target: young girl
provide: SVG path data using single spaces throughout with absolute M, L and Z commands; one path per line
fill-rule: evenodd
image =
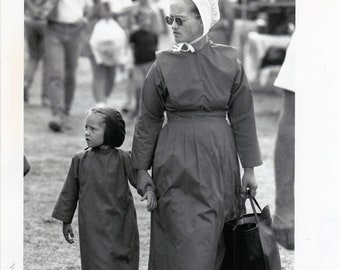
M 135 187 L 129 153 L 116 148 L 122 145 L 125 137 L 125 124 L 120 113 L 113 109 L 106 107 L 92 109 L 85 118 L 85 137 L 88 147 L 73 157 L 67 178 L 53 212 L 51 216 L 63 222 L 63 233 L 67 242 L 73 243 L 74 234 L 71 224 L 78 201 L 79 201 L 78 215 L 81 262 L 83 270 L 103 269 L 138 270 L 139 256 L 139 239 L 135 208 L 132 195 L 127 180 Z M 156 207 L 157 203 L 155 194 L 150 187 L 141 200 L 148 199 L 147 208 L 150 212 Z

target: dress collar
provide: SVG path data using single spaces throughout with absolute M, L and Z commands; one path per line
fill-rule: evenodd
M 116 148 L 110 146 L 104 145 L 99 146 L 94 148 L 90 148 L 93 150 L 91 151 L 98 152 L 104 154 L 111 152 L 111 151 Z
M 201 50 L 209 41 L 208 37 L 207 36 L 203 36 L 203 37 L 193 44 L 185 42 L 183 43 L 179 43 L 175 45 L 172 47 L 172 51 L 185 52 L 189 52 L 193 53 L 193 52 Z

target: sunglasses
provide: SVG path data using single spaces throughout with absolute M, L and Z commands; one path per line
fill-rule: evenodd
M 172 25 L 174 21 L 175 21 L 178 26 L 182 26 L 184 21 L 194 18 L 199 17 L 199 15 L 195 15 L 197 16 L 187 18 L 175 17 L 171 15 L 170 16 L 166 16 L 165 18 L 166 22 L 168 25 Z

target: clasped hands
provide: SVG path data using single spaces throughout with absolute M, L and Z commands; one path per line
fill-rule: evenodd
M 142 196 L 141 201 L 147 200 L 147 210 L 150 211 L 154 210 L 157 206 L 157 202 L 156 189 L 152 179 L 147 170 L 143 170 L 139 169 L 137 172 L 137 187 L 138 193 Z

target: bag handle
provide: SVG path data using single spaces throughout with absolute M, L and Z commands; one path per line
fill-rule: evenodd
M 255 198 L 256 197 L 251 196 L 250 191 L 249 189 L 247 192 L 246 199 L 249 199 L 251 206 L 253 212 L 256 220 L 258 224 L 260 221 L 260 220 L 257 213 L 255 207 L 255 203 L 257 207 L 262 213 L 262 209 L 259 204 Z M 234 225 L 234 229 L 235 229 L 238 223 L 241 218 L 241 215 L 239 215 Z
M 254 215 L 256 219 L 257 223 L 260 223 L 260 218 L 259 220 L 258 213 L 256 211 L 254 203 L 254 201 L 257 207 L 258 207 L 261 212 L 262 210 L 254 196 L 249 195 L 247 198 L 251 201 L 250 202 Z

